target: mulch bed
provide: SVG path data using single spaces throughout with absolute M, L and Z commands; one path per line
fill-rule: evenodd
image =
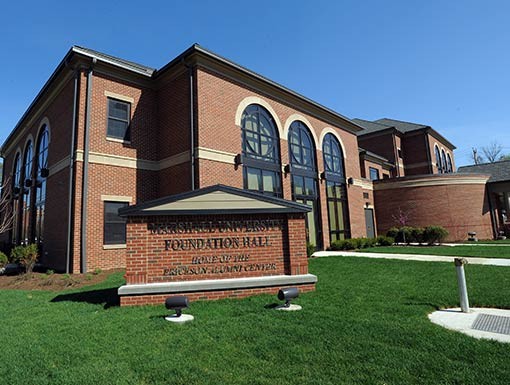
M 36 273 L 8 276 L 0 276 L 0 290 L 8 289 L 23 290 L 36 290 L 59 291 L 69 289 L 79 288 L 99 283 L 107 279 L 111 274 L 123 271 L 122 269 L 115 269 L 111 270 L 82 274 L 58 274 Z

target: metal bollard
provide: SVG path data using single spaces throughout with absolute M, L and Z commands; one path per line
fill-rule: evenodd
M 460 302 L 462 312 L 467 313 L 470 311 L 469 306 L 469 302 L 464 269 L 464 265 L 469 262 L 464 258 L 455 258 L 454 261 L 456 267 L 458 283 Z

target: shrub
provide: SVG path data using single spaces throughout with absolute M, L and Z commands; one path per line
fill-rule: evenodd
M 313 256 L 312 255 L 316 250 L 316 246 L 312 244 L 308 243 L 306 244 L 307 252 L 307 256 L 309 257 Z
M 410 242 L 416 242 L 420 244 L 424 243 L 425 242 L 424 237 L 424 229 L 422 228 L 416 228 L 412 227 L 411 230 Z
M 358 248 L 362 249 L 365 248 L 375 247 L 377 242 L 375 238 L 360 238 L 359 240 L 359 244 Z
M 0 252 L 0 268 L 4 267 L 9 261 L 9 260 L 6 254 L 2 252 Z
M 346 239 L 344 240 L 340 240 L 332 242 L 330 248 L 328 249 L 335 251 L 351 250 L 357 248 L 357 242 L 353 241 L 353 239 Z
M 24 256 L 25 250 L 25 246 L 18 245 L 20 246 L 16 246 L 11 250 L 9 262 L 14 263 L 20 263 L 20 259 Z
M 25 268 L 25 272 L 29 274 L 33 271 L 33 268 L 37 260 L 39 255 L 38 250 L 38 244 L 30 244 L 26 246 L 17 246 L 12 249 L 11 254 L 11 262 L 19 263 Z
M 431 245 L 435 243 L 440 243 L 444 241 L 448 235 L 448 231 L 444 228 L 441 226 L 427 226 L 424 230 L 424 242 L 429 243 L 427 244 Z
M 389 229 L 386 235 L 388 237 L 390 237 L 394 239 L 395 240 L 397 239 L 399 232 L 399 228 L 397 227 L 393 227 Z
M 395 241 L 396 240 L 392 237 L 388 236 L 378 236 L 376 239 L 378 247 L 379 246 L 392 246 Z

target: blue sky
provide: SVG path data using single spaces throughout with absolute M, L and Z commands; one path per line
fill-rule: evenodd
M 281 0 L 249 2 L 245 1 L 112 1 L 103 0 L 77 3 L 49 1 L 4 2 L 0 15 L 0 143 L 4 140 L 70 47 L 76 44 L 159 68 L 195 42 L 347 116 L 371 120 L 386 117 L 431 125 L 457 146 L 455 154 L 457 165 L 469 164 L 471 148 L 484 146 L 496 140 L 510 153 L 510 1 L 361 1 Z

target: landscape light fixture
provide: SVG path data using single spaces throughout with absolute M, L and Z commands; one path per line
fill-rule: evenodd
M 292 287 L 290 288 L 280 289 L 278 293 L 278 299 L 280 300 L 284 300 L 285 304 L 277 306 L 276 308 L 277 310 L 292 311 L 300 310 L 303 308 L 299 305 L 293 304 L 291 304 L 291 301 L 299 296 L 299 291 L 297 287 Z
M 182 314 L 182 309 L 189 307 L 189 302 L 188 297 L 184 296 L 173 296 L 169 297 L 165 300 L 165 307 L 170 310 L 175 310 L 176 313 L 169 316 L 165 317 L 165 320 L 176 323 L 183 323 L 189 321 L 191 321 L 195 318 L 189 314 Z

